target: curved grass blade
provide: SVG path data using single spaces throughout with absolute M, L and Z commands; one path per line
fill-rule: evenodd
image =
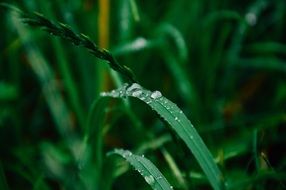
M 108 155 L 115 154 L 117 154 L 121 156 L 127 160 L 144 178 L 147 183 L 155 190 L 172 190 L 173 188 L 169 183 L 165 177 L 163 175 L 152 162 L 143 156 L 139 156 L 131 153 L 130 151 L 121 149 L 115 149 L 115 150 L 109 153 Z
M 164 25 L 159 26 L 159 30 L 157 31 L 161 34 L 162 33 L 166 35 L 166 37 L 170 37 L 172 40 L 175 46 L 175 49 L 172 49 L 172 51 L 177 51 L 179 57 L 181 62 L 185 64 L 187 62 L 188 56 L 188 48 L 185 40 L 182 34 L 176 27 L 169 23 L 162 24 Z M 170 44 L 169 47 L 174 48 L 173 45 Z M 170 43 L 170 42 L 165 41 L 168 43 Z M 166 45 L 164 42 L 164 46 Z
M 186 144 L 191 151 L 194 155 L 207 177 L 212 187 L 216 190 L 224 189 L 224 181 L 223 176 L 216 164 L 210 152 L 196 130 L 188 119 L 178 107 L 172 102 L 166 98 L 158 91 L 152 92 L 143 88 L 137 83 L 133 83 L 130 87 L 127 84 L 120 88 L 109 92 L 104 92 L 100 95 L 104 96 L 108 96 L 116 98 L 128 96 L 137 98 L 143 101 L 147 104 L 169 123 L 172 128 Z
M 100 97 L 94 101 L 88 113 L 86 129 L 85 134 L 85 139 L 87 143 L 93 144 L 94 149 L 95 153 L 95 157 L 97 168 L 101 169 L 102 163 L 102 155 L 103 149 L 102 151 L 103 145 L 102 146 L 103 140 L 103 126 L 106 112 L 103 108 L 108 106 L 109 100 L 105 98 Z
M 132 72 L 129 68 L 124 65 L 120 65 L 112 55 L 112 54 L 105 49 L 99 47 L 87 36 L 83 34 L 78 34 L 73 31 L 68 25 L 61 23 L 55 23 L 46 18 L 42 14 L 36 13 L 31 14 L 23 12 L 19 9 L 11 5 L 5 3 L 1 3 L 0 6 L 5 7 L 18 13 L 20 20 L 24 23 L 28 25 L 33 27 L 40 28 L 45 31 L 51 34 L 59 37 L 68 41 L 77 46 L 81 46 L 87 49 L 90 53 L 94 55 L 98 58 L 107 61 L 110 67 L 114 70 L 121 74 L 122 76 L 127 78 L 131 82 L 135 82 L 134 76 Z

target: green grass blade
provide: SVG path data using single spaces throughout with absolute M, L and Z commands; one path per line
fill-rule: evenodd
M 159 34 L 163 33 L 164 34 L 166 39 L 163 41 L 166 42 L 162 44 L 163 46 L 162 48 L 164 49 L 167 44 L 173 52 L 174 51 L 177 53 L 175 53 L 178 57 L 181 63 L 185 64 L 187 63 L 188 55 L 188 48 L 185 40 L 181 32 L 176 27 L 169 23 L 165 23 L 167 24 L 162 24 L 159 28 L 158 32 Z M 168 40 L 168 36 L 171 40 L 171 41 Z M 175 48 L 174 46 L 175 44 Z
M 137 5 L 135 0 L 129 0 L 131 10 L 133 17 L 136 22 L 139 22 L 140 21 L 140 17 Z
M 108 154 L 109 155 L 113 154 L 117 154 L 121 156 L 127 160 L 144 178 L 147 183 L 155 190 L 172 190 L 173 188 L 169 183 L 165 177 L 163 175 L 152 162 L 143 156 L 133 155 L 130 151 L 121 149 L 115 149 L 114 151 Z
M 184 179 L 183 175 L 174 159 L 170 153 L 164 148 L 162 149 L 162 153 L 171 170 L 174 174 L 174 176 L 177 180 L 179 184 L 182 189 L 188 189 L 187 186 L 186 180 Z
M 95 150 L 96 163 L 97 167 L 101 169 L 102 159 L 102 151 L 103 135 L 102 133 L 105 116 L 106 112 L 104 109 L 108 105 L 109 101 L 109 99 L 100 97 L 101 98 L 96 99 L 91 106 L 90 110 L 89 110 L 85 135 L 85 139 L 86 139 L 88 143 L 92 144 L 95 149 L 94 152 Z
M 104 96 L 108 96 L 116 98 L 121 97 L 129 96 L 137 98 L 143 101 L 147 104 L 169 123 L 170 125 L 185 143 L 194 155 L 210 182 L 213 188 L 217 190 L 224 189 L 223 176 L 216 164 L 215 165 L 214 159 L 203 141 L 196 130 L 188 119 L 178 107 L 172 102 L 166 98 L 158 91 L 152 92 L 143 88 L 135 83 L 130 86 L 126 85 L 118 89 L 114 90 L 110 92 L 104 92 L 100 95 Z
M 252 69 L 260 70 L 264 70 L 268 72 L 281 72 L 285 73 L 286 72 L 286 68 L 285 61 L 281 59 L 275 57 L 268 56 L 266 57 L 245 58 L 241 58 L 237 60 L 239 61 L 234 62 L 233 65 L 235 68 Z
M 249 45 L 245 47 L 246 51 L 250 53 L 261 54 L 267 55 L 268 54 L 286 54 L 286 46 L 282 43 L 277 42 L 273 41 L 268 41 L 264 42 L 257 42 Z

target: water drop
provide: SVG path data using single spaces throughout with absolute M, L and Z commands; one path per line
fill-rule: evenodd
M 141 88 L 141 86 L 139 84 L 135 83 L 134 83 L 127 89 L 127 93 L 130 93 L 136 90 L 142 89 Z
M 136 97 L 140 96 L 143 92 L 140 90 L 136 90 L 138 91 L 134 91 L 132 94 L 132 96 Z
M 178 121 L 178 117 L 175 117 L 175 120 Z
M 181 109 L 179 113 L 182 114 L 183 112 L 182 113 Z
M 160 91 L 155 91 L 151 94 L 151 98 L 154 99 L 160 98 L 162 95 Z
M 119 97 L 121 97 L 126 98 L 126 94 L 127 96 L 126 91 L 120 91 L 119 93 Z
M 149 176 L 145 176 L 144 178 L 147 183 L 151 185 L 155 182 L 154 177 L 150 175 Z
M 133 154 L 129 151 L 125 151 L 123 154 L 123 157 L 126 158 L 127 156 L 131 156 Z
M 117 91 L 113 90 L 109 93 L 107 94 L 110 95 L 112 97 L 117 97 L 119 94 Z

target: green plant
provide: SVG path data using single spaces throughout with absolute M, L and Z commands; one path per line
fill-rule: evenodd
M 168 122 L 193 153 L 203 169 L 214 189 L 223 189 L 224 184 L 222 175 L 214 162 L 214 160 L 200 137 L 190 122 L 179 108 L 174 103 L 163 97 L 159 91 L 151 92 L 140 87 L 140 85 L 136 83 L 130 83 L 130 87 L 125 86 L 109 93 L 102 93 L 102 96 L 120 97 L 133 96 L 142 100 L 147 104 L 148 104 Z M 122 66 L 116 62 L 112 55 L 107 51 L 98 47 L 86 36 L 82 34 L 75 34 L 69 27 L 64 24 L 60 24 L 57 26 L 40 14 L 28 15 L 30 14 L 25 14 L 19 10 L 6 4 L 1 4 L 15 11 L 22 22 L 31 26 L 40 28 L 49 33 L 60 37 L 67 40 L 75 45 L 82 46 L 89 50 L 93 54 L 100 59 L 108 61 L 110 67 L 127 78 L 131 82 L 135 81 L 130 71 L 126 66 Z M 161 189 L 168 189 L 169 185 L 165 185 L 163 184 Z M 159 188 L 149 183 L 154 189 Z M 126 153 L 122 153 L 115 150 L 115 151 L 123 155 Z M 131 158 L 130 162 L 135 165 Z M 157 176 L 156 172 L 153 176 Z M 160 185 L 160 179 L 158 183 Z M 146 174 L 142 176 L 146 176 Z
M 229 2 L 220 0 L 212 2 L 196 0 L 169 1 L 161 2 L 157 0 L 150 2 L 131 0 L 68 1 L 64 3 L 60 1 L 29 1 L 19 2 L 11 0 L 15 5 L 29 11 L 22 11 L 4 2 L 0 11 L 4 13 L 0 20 L 3 30 L 0 48 L 0 189 L 96 189 L 100 190 L 121 189 L 149 189 L 147 183 L 154 189 L 207 189 L 255 189 L 262 190 L 272 188 L 285 189 L 285 154 L 280 151 L 285 143 L 284 135 L 286 90 L 285 85 L 285 50 L 284 39 L 286 3 L 282 0 L 273 1 L 257 0 L 253 2 Z M 129 172 L 129 162 L 138 172 Z M 43 29 L 48 35 L 30 27 Z M 114 155 L 121 155 L 127 162 Z M 62 20 L 57 23 L 50 20 Z

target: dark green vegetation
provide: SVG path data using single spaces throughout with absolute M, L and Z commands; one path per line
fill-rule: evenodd
M 1 7 L 0 74 L 0 190 L 17 189 L 96 189 L 100 190 L 117 189 L 169 189 L 169 183 L 176 189 L 207 189 L 216 188 L 217 181 L 226 181 L 226 189 L 286 189 L 286 128 L 286 44 L 286 4 L 285 0 L 267 1 L 207 1 L 199 0 L 159 1 L 120 0 L 78 1 L 41 1 L 32 0 L 20 2 L 8 1 L 23 10 L 24 14 Z M 133 98 L 113 99 L 100 96 L 101 92 L 122 87 L 124 82 L 135 82 L 148 89 L 159 90 L 167 98 L 168 106 L 177 108 L 169 100 L 176 103 L 186 116 L 176 115 L 160 104 L 160 100 L 148 103 L 149 99 L 144 99 L 143 103 Z M 121 155 L 137 169 L 143 177 L 131 169 L 130 165 L 120 157 L 106 154 L 116 148 L 128 149 L 135 154 L 118 149 L 113 153 Z M 198 132 L 190 130 L 189 118 Z M 223 175 L 213 179 L 211 173 L 218 174 L 222 171 Z M 113 97 L 120 97 L 120 90 L 113 92 Z M 204 140 L 207 149 L 200 140 L 200 136 Z M 142 95 L 137 91 L 134 96 Z M 34 10 L 41 14 L 33 14 Z M 210 150 L 214 159 L 209 154 Z

